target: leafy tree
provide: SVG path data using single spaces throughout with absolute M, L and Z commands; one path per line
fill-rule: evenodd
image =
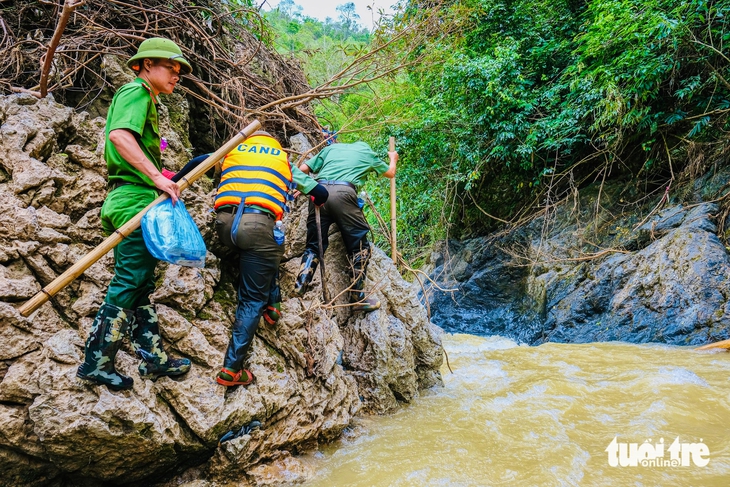
M 284 17 L 291 18 L 297 18 L 301 17 L 301 13 L 303 9 L 300 5 L 296 4 L 293 0 L 281 0 L 278 5 L 277 9 Z
M 727 0 L 453 0 L 446 3 L 410 1 L 399 15 L 385 22 L 383 28 L 397 31 L 399 23 L 428 9 L 440 8 L 439 28 L 423 37 L 418 65 L 403 73 L 348 92 L 315 107 L 321 120 L 342 131 L 342 140 L 362 138 L 385 154 L 387 135 L 396 134 L 402 158 L 399 170 L 399 223 L 407 250 L 412 252 L 447 234 L 457 237 L 484 232 L 531 213 L 549 185 L 554 201 L 573 187 L 588 184 L 605 175 L 645 182 L 646 189 L 673 183 L 687 159 L 684 155 L 691 143 L 719 144 L 730 127 L 730 58 L 725 54 L 730 35 Z M 297 32 L 281 33 L 298 39 L 295 49 L 314 85 L 326 79 L 352 56 L 352 52 L 367 45 L 370 39 L 351 30 L 351 20 L 341 8 L 339 22 L 298 21 L 302 27 Z M 387 215 L 387 201 L 379 201 L 379 209 Z
M 729 61 L 721 49 L 730 38 L 727 20 L 729 1 L 632 0 L 596 0 L 589 2 L 562 0 L 463 0 L 452 3 L 442 21 L 450 26 L 449 35 L 433 38 L 423 44 L 429 59 L 396 88 L 403 103 L 377 106 L 377 111 L 390 117 L 399 136 L 403 162 L 399 175 L 404 211 L 402 229 L 413 229 L 410 242 L 417 247 L 445 234 L 449 224 L 452 237 L 484 232 L 533 211 L 549 180 L 553 198 L 559 198 L 574 185 L 589 184 L 602 174 L 647 182 L 647 188 L 668 185 L 682 167 L 682 155 L 691 139 L 714 143 L 724 138 L 730 105 Z
M 354 2 L 347 2 L 349 3 L 342 4 L 336 7 L 336 10 L 340 13 L 339 18 L 340 23 L 345 28 L 345 32 L 349 32 L 357 27 L 357 22 L 360 17 L 356 12 L 356 8 Z

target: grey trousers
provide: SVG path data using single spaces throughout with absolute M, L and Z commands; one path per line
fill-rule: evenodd
M 276 244 L 273 235 L 274 219 L 264 214 L 243 213 L 236 237 L 238 247 L 233 246 L 230 234 L 235 215 L 221 212 L 217 215 L 216 230 L 222 243 L 231 248 L 236 248 L 239 252 L 240 277 L 238 291 L 238 303 L 232 336 L 224 360 L 224 367 L 235 371 L 242 370 L 245 357 L 249 349 L 263 312 L 272 294 L 278 292 L 277 275 L 279 266 L 285 246 Z

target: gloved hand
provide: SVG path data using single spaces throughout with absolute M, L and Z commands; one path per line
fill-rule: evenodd
M 307 193 L 316 206 L 321 206 L 325 204 L 328 198 L 329 194 L 326 188 L 321 184 L 317 184 L 314 188 Z

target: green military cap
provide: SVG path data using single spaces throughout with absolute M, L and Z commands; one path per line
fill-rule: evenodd
M 155 59 L 166 59 L 179 62 L 181 66 L 181 74 L 191 74 L 192 68 L 188 61 L 184 58 L 181 50 L 177 44 L 169 39 L 161 38 L 152 38 L 144 41 L 140 44 L 137 54 L 130 58 L 126 65 L 137 72 L 140 68 L 139 61 L 146 58 Z

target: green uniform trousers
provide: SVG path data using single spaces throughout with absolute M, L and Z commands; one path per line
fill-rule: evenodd
M 150 304 L 149 296 L 154 290 L 154 272 L 158 261 L 149 253 L 144 242 L 142 231 L 140 227 L 126 237 L 114 248 L 115 272 L 109 286 L 105 301 L 121 308 L 134 310 L 139 307 Z M 107 197 L 102 207 L 101 214 L 102 226 L 105 233 L 109 235 L 126 223 L 159 196 L 157 190 L 153 188 L 137 185 L 124 185 L 113 190 Z

